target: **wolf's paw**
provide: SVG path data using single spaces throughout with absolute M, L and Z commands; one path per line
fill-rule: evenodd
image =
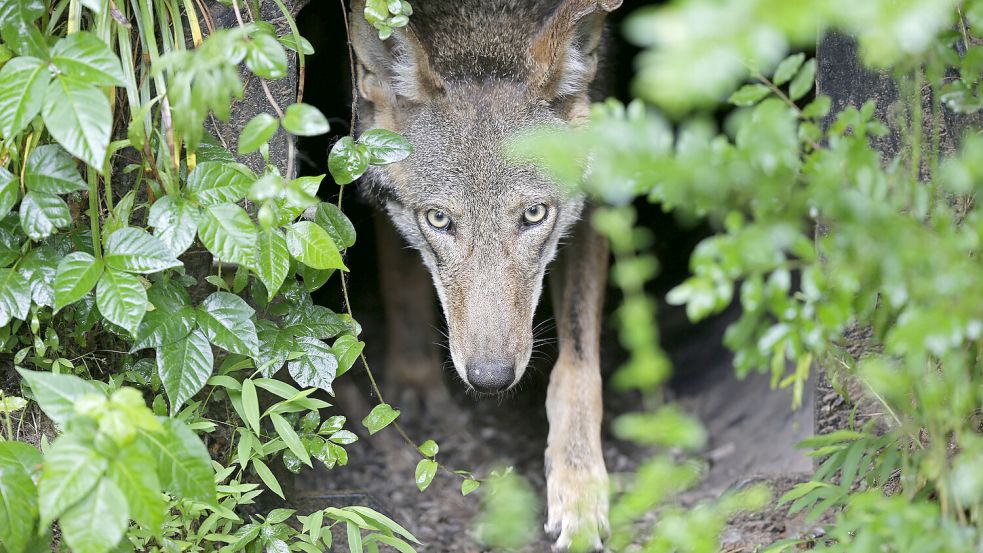
M 553 552 L 579 551 L 603 552 L 602 540 L 609 535 L 608 512 L 608 485 L 606 472 L 602 466 L 599 471 L 588 471 L 554 468 L 549 475 L 547 484 L 548 506 L 548 518 L 545 527 L 546 534 L 555 539 Z

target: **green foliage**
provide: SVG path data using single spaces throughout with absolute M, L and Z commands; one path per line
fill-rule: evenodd
M 329 469 L 348 464 L 346 447 L 358 439 L 338 416 L 321 422 L 319 412 L 330 405 L 313 394 L 331 391 L 334 379 L 352 367 L 364 347 L 357 321 L 313 303 L 310 294 L 345 268 L 341 252 L 355 243 L 355 229 L 339 207 L 316 199 L 323 176 L 286 179 L 269 160 L 269 143 L 280 129 L 299 137 L 323 134 L 329 129 L 325 116 L 310 104 L 271 105 L 272 113 L 258 113 L 232 141 L 240 155 L 259 153 L 260 175 L 234 159 L 225 136 L 211 137 L 204 125 L 214 119 L 228 122 L 232 100 L 243 97 L 241 67 L 261 82 L 287 76 L 290 49 L 311 53 L 282 3 L 278 3 L 293 32 L 280 38 L 267 21 L 248 22 L 201 37 L 202 16 L 194 3 L 165 0 L 108 5 L 98 1 L 0 0 L 0 353 L 8 354 L 23 379 L 21 395 L 0 395 L 0 550 L 13 553 L 49 549 L 55 523 L 63 549 L 96 553 L 128 548 L 141 551 L 321 551 L 331 547 L 331 526 L 345 526 L 351 548 L 414 550 L 419 540 L 395 522 L 366 507 L 330 508 L 303 516 L 284 509 L 244 515 L 262 493 L 285 495 L 272 463 L 295 472 L 318 461 Z M 395 162 L 409 154 L 405 140 L 387 131 L 372 131 L 361 148 L 378 164 Z M 51 419 L 60 434 L 41 437 L 41 451 L 23 442 L 16 419 L 28 412 Z M 388 26 L 404 25 L 408 4 L 384 19 Z M 285 365 L 297 386 L 274 378 Z M 256 7 L 234 4 L 233 9 L 250 17 Z

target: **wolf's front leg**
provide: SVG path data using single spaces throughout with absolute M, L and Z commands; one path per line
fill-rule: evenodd
M 563 250 L 556 276 L 554 299 L 560 345 L 560 353 L 551 375 L 547 396 L 547 415 L 550 426 L 546 454 L 548 516 L 546 532 L 556 537 L 556 549 L 565 550 L 574 544 L 602 550 L 602 539 L 608 535 L 608 479 L 601 446 L 602 399 L 599 351 L 600 322 L 608 264 L 607 244 L 589 225 L 589 211 L 578 227 L 572 242 Z

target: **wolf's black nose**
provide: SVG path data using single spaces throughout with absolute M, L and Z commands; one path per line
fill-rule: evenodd
M 467 364 L 467 377 L 470 384 L 478 391 L 484 393 L 491 393 L 503 391 L 513 383 L 515 376 L 514 364 L 503 360 L 492 360 L 490 361 L 472 361 Z

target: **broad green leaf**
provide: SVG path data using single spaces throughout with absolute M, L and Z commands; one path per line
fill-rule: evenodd
M 306 337 L 296 339 L 296 347 L 305 353 L 288 363 L 288 370 L 294 381 L 302 387 L 316 387 L 333 394 L 332 384 L 338 367 L 338 363 L 328 346 L 320 340 Z
M 125 227 L 114 232 L 106 242 L 104 260 L 108 268 L 123 271 L 147 274 L 161 271 L 170 268 L 182 266 L 182 264 L 162 242 L 144 230 L 134 227 Z
M 415 482 L 418 488 L 422 493 L 431 483 L 436 473 L 438 466 L 436 462 L 431 459 L 422 459 L 416 467 Z
M 337 314 L 324 306 L 312 305 L 289 319 L 290 324 L 289 329 L 296 334 L 325 339 L 331 338 L 344 332 L 353 330 L 351 318 L 346 315 Z
M 46 93 L 42 110 L 42 116 L 48 132 L 70 153 L 101 173 L 110 139 L 112 115 L 106 95 L 94 85 L 58 75 L 53 80 Z
M 330 151 L 328 159 L 329 171 L 337 184 L 341 185 L 350 183 L 362 176 L 368 168 L 370 158 L 364 147 L 358 146 L 350 136 L 345 136 L 337 141 Z
M 34 447 L 22 442 L 12 441 L 0 442 L 0 544 L 11 553 L 25 553 L 34 530 L 35 520 L 38 516 L 38 493 L 31 475 L 32 470 L 24 465 L 24 460 L 33 464 L 41 464 L 41 456 Z
M 59 40 L 51 50 L 51 62 L 59 72 L 68 77 L 94 85 L 105 86 L 123 86 L 126 82 L 119 60 L 106 43 L 90 32 L 80 31 Z
M 247 52 L 245 60 L 246 66 L 259 77 L 266 79 L 280 79 L 287 75 L 288 64 L 285 49 L 272 35 L 264 33 L 256 33 L 247 45 Z
M 0 327 L 6 326 L 13 319 L 26 320 L 31 304 L 31 295 L 28 282 L 15 269 L 0 269 Z
M 282 498 L 285 498 L 281 486 L 272 472 L 262 460 L 258 458 L 252 458 L 252 464 L 254 469 L 262 481 L 275 493 Z
M 46 59 L 48 47 L 44 36 L 34 22 L 43 14 L 46 9 L 45 3 L 39 0 L 0 0 L 0 36 L 5 44 L 23 56 L 33 56 Z
M 28 282 L 31 293 L 31 299 L 37 307 L 52 307 L 54 303 L 54 290 L 53 285 L 57 270 L 57 261 L 66 254 L 56 245 L 65 242 L 53 241 L 44 246 L 30 250 L 20 261 L 18 265 L 18 271 Z
M 480 481 L 469 478 L 463 481 L 461 485 L 461 491 L 463 497 L 468 495 L 480 487 Z
M 236 263 L 250 267 L 255 267 L 255 249 L 258 238 L 257 229 L 245 211 L 238 205 L 226 203 L 208 206 L 204 211 L 198 230 L 199 237 L 208 250 L 219 259 L 223 261 Z
M 189 174 L 186 186 L 186 190 L 191 199 L 203 206 L 217 204 L 237 202 L 244 198 L 251 184 L 257 177 L 245 166 L 237 163 L 219 162 L 201 162 Z
M 197 321 L 199 326 L 204 332 L 210 342 L 232 353 L 249 356 L 257 356 L 258 346 L 257 332 L 252 319 L 255 312 L 243 299 L 236 295 L 226 292 L 215 292 L 208 296 L 201 305 Z
M 120 542 L 127 528 L 129 515 L 126 497 L 113 480 L 103 477 L 90 494 L 62 515 L 59 522 L 63 537 L 74 553 L 105 553 L 110 551 Z
M 344 509 L 350 511 L 357 513 L 363 518 L 372 523 L 375 527 L 381 531 L 389 533 L 389 532 L 400 535 L 409 540 L 416 543 L 421 543 L 416 537 L 403 527 L 388 517 L 370 508 L 362 506 L 351 506 Z
M 20 221 L 25 234 L 35 242 L 51 235 L 59 228 L 66 228 L 71 225 L 71 217 L 68 206 L 59 196 L 36 192 L 28 192 L 22 200 L 19 210 Z
M 79 300 L 94 288 L 102 274 L 104 266 L 102 260 L 95 258 L 86 252 L 73 252 L 62 259 L 58 264 L 57 272 L 54 282 L 54 310 L 56 311 Z
M 188 336 L 195 326 L 197 319 L 197 311 L 193 308 L 185 306 L 175 311 L 170 310 L 167 306 L 158 305 L 156 309 L 147 313 L 137 330 L 130 353 L 143 349 L 150 348 L 157 348 L 164 345 L 173 343 Z
M 354 523 L 350 521 L 346 521 L 346 531 L 349 549 L 349 553 L 362 553 L 364 552 L 361 534 L 358 526 Z
M 215 503 L 216 493 L 210 456 L 202 440 L 183 422 L 175 418 L 159 417 L 164 427 L 164 433 L 139 430 L 141 442 L 149 449 L 157 461 L 158 477 L 162 488 L 178 497 L 209 503 Z
M 266 288 L 268 296 L 268 301 L 272 300 L 279 290 L 289 273 L 290 267 L 290 256 L 285 238 L 279 229 L 266 229 L 259 232 L 256 247 L 256 274 Z
M 213 371 L 213 356 L 210 343 L 202 331 L 196 329 L 183 339 L 159 347 L 157 351 L 157 365 L 161 380 L 171 404 L 171 414 L 175 414 L 185 402 L 202 389 Z
M 358 143 L 364 146 L 369 158 L 369 163 L 373 165 L 383 165 L 401 161 L 413 153 L 413 148 L 407 140 L 397 133 L 383 129 L 371 129 L 364 132 L 358 139 Z
M 805 59 L 805 53 L 798 53 L 786 57 L 778 66 L 774 74 L 772 81 L 776 86 L 780 86 L 789 81 L 798 71 L 801 67 Z
M 433 440 L 428 440 L 418 446 L 419 451 L 424 455 L 428 457 L 434 457 L 439 451 L 439 447 L 437 443 Z
M 167 506 L 163 498 L 161 487 L 157 472 L 157 460 L 146 447 L 126 447 L 121 449 L 120 455 L 110 460 L 107 476 L 116 483 L 125 496 L 131 518 L 152 532 L 157 532 L 163 521 Z
M 389 405 L 385 403 L 380 403 L 374 407 L 370 413 L 363 419 L 362 423 L 369 431 L 371 436 L 391 423 L 399 416 L 400 412 Z
M 50 144 L 40 146 L 34 149 L 28 158 L 24 176 L 24 184 L 28 190 L 50 194 L 65 194 L 70 192 L 87 190 L 87 183 L 81 178 L 74 160 L 64 149 L 57 145 Z
M 39 483 L 41 527 L 45 528 L 55 519 L 93 490 L 108 466 L 108 461 L 91 447 L 72 435 L 63 435 L 56 440 L 46 452 L 44 464 Z
M 729 97 L 728 102 L 735 105 L 743 107 L 752 106 L 767 96 L 771 93 L 770 89 L 764 84 L 748 84 L 743 86 L 735 92 Z
M 96 301 L 99 311 L 106 319 L 133 334 L 142 320 L 147 308 L 147 292 L 139 279 L 132 275 L 106 268 L 99 280 L 96 291 Z
M 365 343 L 360 341 L 354 336 L 345 334 L 339 337 L 334 343 L 332 347 L 332 351 L 338 361 L 338 370 L 336 376 L 340 376 L 349 370 L 362 353 Z
M 292 452 L 307 466 L 312 467 L 311 458 L 301 442 L 300 438 L 289 422 L 280 415 L 276 413 L 271 413 L 270 418 L 278 435 Z
M 95 385 L 78 377 L 73 375 L 31 371 L 18 368 L 18 372 L 30 387 L 36 401 L 47 416 L 58 425 L 64 425 L 75 413 L 74 404 L 80 398 L 87 395 L 105 395 Z
M 300 221 L 287 227 L 287 234 L 286 239 L 289 252 L 297 260 L 314 269 L 336 269 L 347 270 L 338 251 L 327 231 L 311 221 Z
M 184 253 L 192 244 L 197 233 L 200 216 L 200 210 L 181 197 L 164 196 L 156 201 L 151 207 L 149 213 L 148 224 L 154 228 L 154 236 L 160 240 L 175 257 Z
M 356 239 L 356 232 L 354 226 L 349 219 L 341 210 L 337 205 L 325 202 L 321 202 L 317 207 L 314 219 L 315 223 L 324 228 L 337 246 L 348 248 L 352 247 L 355 243 Z
M 17 177 L 2 167 L 0 167 L 0 221 L 8 214 L 19 199 L 19 183 Z
M 302 103 L 296 103 L 287 107 L 282 122 L 283 128 L 288 132 L 294 135 L 301 136 L 314 136 L 327 133 L 330 129 L 328 121 L 322 113 L 316 108 L 310 105 Z
M 807 94 L 815 85 L 815 78 L 817 66 L 815 59 L 809 59 L 802 67 L 789 86 L 789 96 L 793 101 L 801 98 Z
M 293 332 L 278 329 L 275 324 L 268 321 L 261 321 L 258 332 L 259 346 L 256 361 L 258 367 L 264 376 L 271 377 L 283 367 L 292 351 L 299 348 L 295 347 L 295 338 Z
M 11 413 L 18 412 L 28 406 L 28 400 L 18 396 L 12 396 L 6 395 L 0 399 L 0 413 Z
M 259 403 L 255 385 L 251 379 L 248 378 L 242 381 L 241 390 L 241 399 L 244 417 L 246 421 L 255 433 L 261 434 L 260 423 L 260 414 Z
M 252 118 L 245 126 L 240 134 L 238 144 L 238 151 L 240 155 L 251 153 L 257 151 L 264 144 L 275 134 L 279 127 L 279 121 L 274 117 L 267 113 L 260 113 Z
M 279 42 L 284 45 L 287 49 L 301 52 L 305 55 L 310 55 L 314 53 L 314 49 L 311 43 L 305 37 L 300 37 L 300 45 L 299 49 L 295 41 L 295 37 L 291 34 L 286 34 L 286 35 L 278 37 Z
M 41 110 L 43 100 L 51 78 L 50 72 L 42 60 L 32 57 L 23 56 L 12 59 L 0 69 L 0 136 L 11 138 L 21 132 Z

